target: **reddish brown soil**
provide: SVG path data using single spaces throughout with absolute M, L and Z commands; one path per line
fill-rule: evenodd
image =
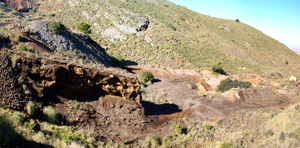
M 24 41 L 18 44 L 24 44 L 30 49 L 36 50 L 36 51 L 41 53 L 45 52 L 49 53 L 53 52 L 48 48 L 46 47 L 40 42 L 36 39 L 35 40 L 34 36 L 27 32 L 22 32 L 24 31 L 20 32 L 15 32 L 14 34 L 15 36 L 22 35 L 24 37 Z
M 27 12 L 34 7 L 35 7 L 35 3 L 31 0 L 1 0 L 5 2 L 7 6 L 12 8 L 18 11 L 23 12 Z
M 254 109 L 278 106 L 283 105 L 288 105 L 296 102 L 297 101 L 288 98 L 281 94 L 273 88 L 256 88 L 244 90 L 245 89 L 233 89 L 225 93 L 218 95 L 211 99 L 207 96 L 199 96 L 197 92 L 199 90 L 194 89 L 193 85 L 200 83 L 205 84 L 206 87 L 212 89 L 204 80 L 200 74 L 190 74 L 192 73 L 177 75 L 173 73 L 167 73 L 166 70 L 160 70 L 156 68 L 152 70 L 148 67 L 144 68 L 143 66 L 131 66 L 132 71 L 138 74 L 144 71 L 152 71 L 155 77 L 156 82 L 146 88 L 151 97 L 157 100 L 164 98 L 169 102 L 173 102 L 168 106 L 178 106 L 174 108 L 169 107 L 170 111 L 162 111 L 169 113 L 166 115 L 159 115 L 160 120 L 165 121 L 178 118 L 186 117 L 197 120 L 213 120 L 227 118 L 228 116 L 237 112 L 240 110 L 250 110 Z
M 63 118 L 65 124 L 73 126 L 76 129 L 94 129 L 99 135 L 99 140 L 105 141 L 108 139 L 112 139 L 117 142 L 124 142 L 128 144 L 142 138 L 151 133 L 159 137 L 162 137 L 173 132 L 169 129 L 171 122 L 180 122 L 181 118 L 186 118 L 194 120 L 211 120 L 224 119 L 236 114 L 240 111 L 255 110 L 261 108 L 272 107 L 282 105 L 288 105 L 296 101 L 288 98 L 271 88 L 233 89 L 225 93 L 212 97 L 198 95 L 197 85 L 201 84 L 206 90 L 213 91 L 213 89 L 204 79 L 202 75 L 193 71 L 181 70 L 164 70 L 139 67 L 140 66 L 131 67 L 131 71 L 138 73 L 148 70 L 154 73 L 156 81 L 151 85 L 146 87 L 145 99 L 150 96 L 154 99 L 159 100 L 165 99 L 165 102 L 161 101 L 155 103 L 151 102 L 141 101 L 140 90 L 140 85 L 135 76 L 119 69 L 106 69 L 98 70 L 45 59 L 33 59 L 22 57 L 16 61 L 16 67 L 12 68 L 11 58 L 6 54 L 1 54 L 1 81 L 0 79 L 1 101 L 10 108 L 18 110 L 23 110 L 25 105 L 28 100 L 34 100 L 45 106 L 50 105 L 54 105 L 56 110 Z M 32 90 L 32 94 L 28 95 L 18 80 L 21 75 L 24 80 L 21 84 L 25 84 Z

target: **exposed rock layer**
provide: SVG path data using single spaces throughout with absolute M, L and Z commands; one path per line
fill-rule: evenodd
M 101 70 L 87 68 L 83 67 L 49 60 L 45 59 L 37 59 L 21 58 L 19 68 L 27 71 L 27 77 L 28 81 L 32 86 L 37 93 L 39 97 L 46 97 L 53 98 L 51 97 L 61 96 L 70 99 L 86 101 L 89 100 L 97 99 L 101 96 L 110 95 L 117 96 L 121 97 L 126 100 L 131 100 L 140 103 L 140 85 L 137 79 L 131 74 L 131 77 L 123 75 L 125 72 L 119 69 L 111 70 L 110 71 L 105 67 Z
M 23 12 L 27 12 L 35 6 L 35 4 L 30 0 L 1 0 L 4 1 L 7 5 L 7 6 L 12 8 L 18 11 Z

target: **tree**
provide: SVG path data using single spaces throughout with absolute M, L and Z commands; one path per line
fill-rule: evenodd
M 240 22 L 239 19 L 236 19 L 236 22 Z

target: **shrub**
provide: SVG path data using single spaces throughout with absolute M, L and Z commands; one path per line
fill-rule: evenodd
M 123 56 L 118 53 L 113 53 L 112 60 L 112 61 L 116 66 L 121 67 L 123 66 L 124 61 Z
M 36 127 L 37 123 L 35 120 L 31 119 L 29 121 L 25 121 L 24 123 L 25 127 L 29 130 L 32 130 Z
M 145 141 L 146 147 L 151 148 L 156 148 L 161 145 L 161 143 L 160 138 L 159 140 L 156 136 L 152 135 L 148 135 L 145 139 Z
M 182 124 L 178 123 L 176 126 L 176 129 L 177 133 L 182 134 L 183 132 L 183 128 Z
M 253 85 L 249 82 L 240 81 L 236 80 L 232 80 L 229 78 L 226 79 L 222 81 L 221 82 L 219 86 L 218 84 L 217 91 L 224 92 L 232 88 L 244 88 L 246 89 L 251 87 Z
M 240 22 L 239 19 L 236 19 L 236 22 Z
M 23 44 L 22 43 L 19 49 L 22 51 L 27 51 L 27 47 Z
M 28 115 L 32 117 L 36 115 L 36 110 L 35 103 L 31 101 L 30 101 L 26 104 L 26 108 Z
M 12 118 L 15 124 L 18 125 L 23 123 L 25 118 L 25 117 L 22 113 L 18 112 L 14 112 L 12 115 Z
M 223 74 L 221 75 L 226 75 L 226 73 L 223 69 L 222 63 L 220 62 L 216 63 L 216 64 L 212 66 L 212 71 L 216 73 Z
M 71 143 L 73 141 L 77 141 L 83 143 L 84 143 L 85 139 L 86 139 L 86 135 L 82 134 L 84 133 L 79 132 L 75 132 L 72 130 L 68 128 L 58 128 L 56 129 L 54 134 L 60 137 L 67 143 Z
M 285 64 L 288 65 L 290 63 L 287 61 L 285 61 Z
M 46 141 L 46 137 L 44 133 L 40 131 L 39 132 L 33 135 L 32 138 L 33 139 L 38 142 L 40 143 L 44 143 Z
M 51 123 L 57 123 L 58 121 L 58 115 L 56 114 L 55 109 L 51 106 L 46 106 L 45 108 L 44 106 L 43 112 L 47 121 Z
M 212 127 L 209 123 L 205 123 L 204 126 L 205 129 L 208 130 L 212 130 L 213 129 L 213 125 Z
M 26 41 L 25 37 L 22 35 L 17 35 L 16 38 L 17 41 L 22 42 Z
M 282 131 L 280 135 L 279 140 L 283 142 L 285 139 L 285 133 Z
M 12 68 L 15 68 L 20 59 L 20 57 L 18 55 L 14 54 L 13 56 L 12 54 L 11 60 L 12 64 L 11 62 L 12 66 L 11 64 Z
M 86 34 L 90 34 L 91 32 L 91 28 L 90 30 L 91 26 L 89 24 L 82 22 L 77 25 L 77 29 L 81 32 Z
M 295 138 L 297 138 L 300 143 L 300 128 L 297 128 L 294 133 L 295 133 Z
M 178 29 L 172 24 L 168 24 L 167 27 L 175 31 Z
M 138 75 L 138 79 L 141 83 L 146 84 L 150 84 L 154 81 L 154 77 L 152 73 L 150 72 L 143 72 L 142 74 Z
M 54 22 L 50 22 L 48 25 L 48 27 L 52 34 L 57 35 L 62 35 L 64 33 L 65 29 L 65 27 L 62 23 L 53 21 Z

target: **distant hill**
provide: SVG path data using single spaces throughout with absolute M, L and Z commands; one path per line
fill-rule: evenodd
M 206 69 L 218 62 L 222 62 L 226 71 L 235 73 L 256 72 L 265 74 L 269 74 L 273 72 L 279 72 L 286 75 L 295 74 L 300 72 L 300 60 L 298 55 L 280 42 L 264 34 L 260 31 L 242 22 L 237 22 L 234 20 L 222 19 L 200 14 L 165 0 L 103 0 L 99 1 L 91 0 L 69 0 L 65 1 L 57 0 L 36 1 L 40 6 L 36 13 L 32 13 L 33 17 L 64 22 L 67 27 L 76 32 L 76 27 L 78 23 L 85 22 L 91 25 L 92 33 L 90 36 L 95 40 L 111 54 L 118 53 L 122 55 L 126 60 L 134 61 L 140 64 L 145 64 L 165 68 Z

